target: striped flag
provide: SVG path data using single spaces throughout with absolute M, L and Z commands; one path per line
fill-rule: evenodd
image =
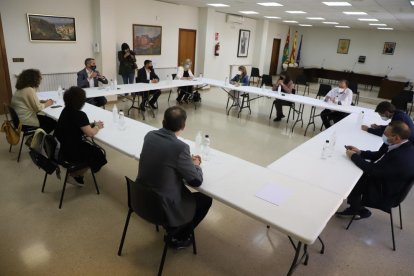
M 289 49 L 290 33 L 290 28 L 289 26 L 289 30 L 287 35 L 285 44 L 283 52 L 282 63 L 283 64 L 288 63 L 289 55 Z
M 295 63 L 295 56 L 296 46 L 297 30 L 295 33 L 293 44 L 291 51 L 290 60 L 289 58 L 289 63 L 293 63 L 291 64 Z
M 301 39 L 300 42 L 297 56 L 296 61 L 296 62 L 298 65 L 298 66 L 300 65 L 301 55 L 301 49 L 302 45 L 303 35 L 301 35 Z

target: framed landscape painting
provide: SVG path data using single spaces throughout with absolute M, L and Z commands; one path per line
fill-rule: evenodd
M 338 43 L 337 52 L 337 53 L 342 54 L 348 54 L 348 52 L 350 44 L 350 39 L 339 39 Z
M 249 44 L 250 34 L 250 30 L 244 30 L 240 29 L 239 34 L 238 49 L 237 53 L 237 57 L 247 57 L 248 55 Z
M 29 32 L 30 41 L 57 42 L 75 42 L 76 40 L 75 17 L 68 17 L 48 15 L 34 14 L 29 14 L 28 12 L 27 17 Z
M 393 55 L 395 50 L 396 44 L 396 42 L 386 42 L 384 43 L 383 54 L 389 55 Z
M 162 27 L 160 26 L 145 25 L 133 24 L 133 49 L 136 55 L 161 55 L 162 30 Z

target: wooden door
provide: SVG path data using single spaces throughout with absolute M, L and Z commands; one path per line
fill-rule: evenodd
M 192 60 L 192 67 L 191 69 L 194 74 L 195 62 L 196 40 L 196 30 L 186 29 L 181 29 L 180 27 L 179 31 L 179 35 L 178 56 L 178 66 L 181 66 L 182 62 L 188 58 Z
M 0 114 L 4 114 L 3 102 L 4 103 L 10 103 L 12 94 L 11 92 L 11 88 L 9 71 L 8 67 L 4 37 L 1 19 L 1 14 L 0 16 Z
M 278 74 L 277 73 L 277 72 L 279 57 L 280 47 L 281 39 L 274 39 L 273 42 L 272 51 L 270 68 L 269 73 L 270 76 Z

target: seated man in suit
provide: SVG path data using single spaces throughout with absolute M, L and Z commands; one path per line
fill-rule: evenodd
M 85 64 L 85 68 L 77 73 L 77 86 L 81 88 L 98 87 L 98 82 L 102 82 L 104 84 L 108 84 L 108 80 L 96 70 L 96 63 L 95 59 L 91 58 L 87 58 L 84 63 Z M 86 102 L 94 105 L 99 107 L 103 106 L 107 103 L 107 99 L 102 96 L 101 97 L 87 98 Z
M 377 112 L 384 121 L 392 120 L 390 121 L 402 121 L 406 123 L 409 127 L 411 131 L 411 136 L 410 134 L 409 140 L 414 144 L 414 124 L 412 119 L 405 112 L 396 109 L 394 105 L 387 101 L 383 101 L 376 106 L 375 112 Z M 370 133 L 378 136 L 382 136 L 387 125 L 380 125 L 372 124 L 371 126 L 363 125 L 362 124 L 361 129 Z
M 212 203 L 212 199 L 204 194 L 198 192 L 192 193 L 185 185 L 196 187 L 201 186 L 203 179 L 202 171 L 200 167 L 201 161 L 200 156 L 191 156 L 189 146 L 178 138 L 185 127 L 186 117 L 186 112 L 181 108 L 176 105 L 167 109 L 164 114 L 163 124 L 163 128 L 148 133 L 145 137 L 139 163 L 139 169 L 136 181 L 139 185 L 144 185 L 151 188 L 163 198 L 166 203 L 163 207 L 170 227 L 166 231 L 174 231 L 176 227 L 187 226 L 174 237 L 172 247 L 185 247 L 191 245 L 191 226 L 196 227 L 203 219 L 206 215 Z
M 155 74 L 151 60 L 145 60 L 144 62 L 144 66 L 140 69 L 138 70 L 138 74 L 136 80 L 137 83 L 155 83 L 159 82 L 159 77 Z M 145 112 L 145 104 L 148 99 L 149 95 L 149 93 L 152 94 L 152 99 L 148 102 L 152 109 L 158 109 L 155 105 L 159 96 L 160 96 L 161 92 L 160 90 L 153 90 L 149 91 L 143 92 L 143 99 L 141 104 L 140 105 L 140 109 Z
M 325 97 L 325 102 L 329 102 L 334 104 L 348 106 L 352 104 L 352 99 L 353 93 L 348 87 L 350 83 L 346 80 L 340 80 L 338 86 L 339 87 L 334 88 L 330 91 L 328 93 Z M 324 126 L 327 128 L 341 120 L 349 114 L 342 112 L 338 111 L 334 111 L 326 109 L 321 112 L 321 118 Z
M 390 207 L 409 182 L 414 178 L 414 145 L 408 141 L 411 131 L 407 124 L 401 121 L 393 121 L 386 127 L 382 137 L 386 146 L 382 146 L 379 151 L 374 152 L 368 151 L 362 151 L 352 146 L 347 146 L 346 154 L 356 166 L 363 170 L 363 174 L 348 197 L 348 201 L 350 207 L 341 212 L 337 212 L 338 216 L 344 217 L 356 215 L 355 219 L 368 218 L 372 213 L 363 206 L 379 206 Z

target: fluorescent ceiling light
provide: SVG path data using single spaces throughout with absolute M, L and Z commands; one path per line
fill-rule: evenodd
M 353 6 L 350 3 L 346 2 L 321 2 L 324 4 L 328 6 Z
M 207 4 L 207 5 L 215 7 L 229 7 L 229 5 L 218 3 L 213 3 L 211 4 Z
M 340 25 L 334 27 L 339 28 L 345 28 L 343 29 L 351 28 L 348 26 L 338 26 Z
M 325 24 L 329 24 L 333 25 L 340 24 L 337 22 L 322 22 Z
M 295 14 L 304 14 L 307 12 L 301 11 L 285 11 L 286 13 Z
M 347 15 L 367 15 L 367 13 L 365 12 L 352 12 L 344 11 L 343 13 Z
M 265 18 L 272 19 L 280 19 L 280 17 L 274 16 L 264 16 Z
M 393 28 L 387 27 L 379 27 L 376 29 L 383 30 L 393 30 Z
M 299 23 L 297 21 L 289 20 L 285 20 L 282 22 L 289 23 Z
M 307 27 L 311 27 L 313 25 L 309 24 L 299 24 L 299 26 Z
M 358 18 L 359 21 L 373 22 L 377 22 L 378 20 L 377 19 L 367 18 Z
M 387 24 L 381 23 L 371 23 L 368 25 L 373 26 L 387 26 Z
M 274 2 L 264 2 L 262 3 L 256 3 L 259 5 L 270 7 L 282 6 L 284 5 Z
M 258 12 L 252 11 L 239 11 L 240 13 L 247 14 L 258 14 Z
M 306 19 L 313 20 L 325 20 L 325 18 L 319 17 L 306 17 Z
M 411 5 L 414 6 L 414 1 L 410 1 Z

